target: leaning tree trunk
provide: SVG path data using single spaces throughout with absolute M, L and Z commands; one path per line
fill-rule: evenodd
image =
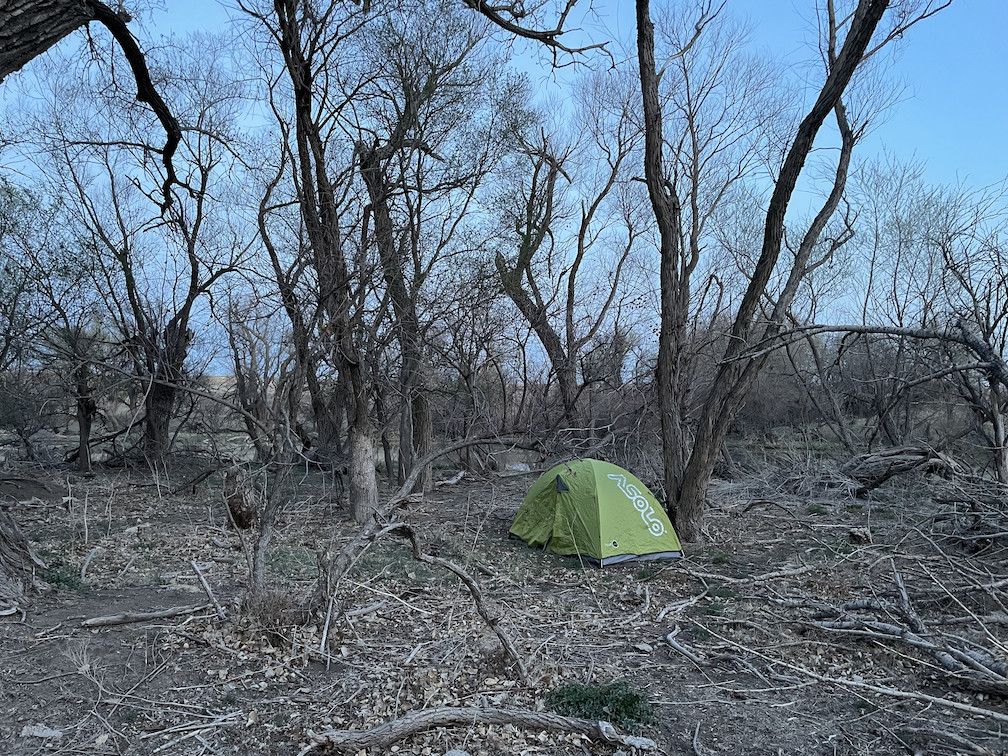
M 88 3 L 77 0 L 0 0 L 0 80 L 20 69 L 36 56 L 44 52 L 77 29 L 89 22 L 94 17 L 88 8 Z
M 47 566 L 34 552 L 31 546 L 20 530 L 12 515 L 6 510 L 0 509 L 0 609 L 21 605 L 27 593 L 45 589 L 46 585 L 37 575 L 38 569 L 43 569 Z
M 150 105 L 166 132 L 167 138 L 161 153 L 167 177 L 162 187 L 165 208 L 171 203 L 170 187 L 178 182 L 172 161 L 173 154 L 181 140 L 181 128 L 152 82 L 144 55 L 126 24 L 132 18 L 124 11 L 117 12 L 99 0 L 0 0 L 0 83 L 9 74 L 19 70 L 35 57 L 41 54 L 82 26 L 95 19 L 108 29 L 121 49 L 135 78 L 137 86 L 137 100 Z

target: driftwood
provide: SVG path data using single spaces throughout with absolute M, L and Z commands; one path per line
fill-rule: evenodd
M 963 466 L 948 455 L 930 448 L 910 447 L 895 447 L 862 454 L 850 460 L 841 467 L 841 473 L 857 482 L 858 486 L 853 493 L 857 496 L 861 496 L 878 487 L 894 476 L 915 471 L 919 471 L 946 476 L 963 475 L 966 471 Z
M 436 708 L 410 712 L 401 717 L 368 730 L 330 730 L 319 733 L 307 730 L 309 745 L 299 756 L 306 754 L 315 749 L 331 749 L 338 752 L 355 753 L 363 749 L 383 749 L 411 735 L 436 727 L 486 725 L 510 725 L 538 731 L 548 730 L 580 734 L 596 740 L 643 750 L 653 750 L 657 747 L 653 739 L 623 735 L 610 723 L 603 721 L 592 721 L 567 717 L 551 713 L 511 709 L 470 707 L 466 708 Z
M 169 618 L 187 614 L 191 614 L 213 608 L 213 604 L 178 606 L 152 612 L 130 613 L 123 613 L 90 618 L 83 621 L 80 626 L 87 627 L 109 626 L 147 621 L 149 620 Z

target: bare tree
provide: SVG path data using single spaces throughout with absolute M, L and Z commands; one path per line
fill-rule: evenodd
M 181 140 L 182 133 L 179 124 L 151 79 L 144 54 L 126 24 L 132 19 L 121 7 L 117 12 L 100 0 L 1 0 L 0 5 L 0 81 L 78 29 L 95 20 L 109 31 L 123 54 L 136 82 L 138 101 L 149 105 L 167 134 L 166 142 L 161 149 L 165 178 L 161 188 L 165 206 L 171 201 L 170 186 L 177 180 L 172 158 Z
M 403 403 L 399 433 L 399 483 L 411 473 L 415 459 L 431 452 L 433 432 L 425 380 L 425 333 L 428 321 L 421 308 L 438 306 L 425 295 L 426 283 L 436 268 L 446 265 L 462 244 L 478 191 L 503 148 L 503 139 L 517 106 L 512 100 L 516 90 L 498 71 L 502 60 L 488 49 L 487 24 L 462 12 L 451 0 L 406 3 L 372 23 L 362 38 L 364 55 L 374 74 L 359 96 L 370 104 L 362 116 L 360 109 L 348 127 L 354 134 L 358 170 L 370 203 L 365 209 L 365 223 L 372 225 L 386 293 L 391 305 L 400 361 L 399 392 Z M 428 491 L 432 484 L 429 470 L 421 472 L 418 487 Z
M 632 180 L 631 167 L 641 134 L 633 113 L 631 83 L 620 71 L 583 76 L 577 86 L 576 113 L 577 135 L 564 145 L 562 135 L 548 135 L 543 127 L 534 141 L 527 140 L 520 146 L 517 160 L 522 164 L 510 195 L 497 200 L 506 228 L 494 259 L 504 290 L 536 335 L 550 363 L 562 404 L 563 422 L 574 429 L 583 425 L 581 357 L 626 295 L 624 271 L 647 227 L 646 202 Z
M 53 76 L 52 109 L 35 115 L 30 125 L 33 140 L 45 149 L 46 161 L 34 156 L 47 178 L 66 199 L 67 210 L 76 223 L 79 249 L 92 256 L 95 285 L 103 298 L 122 345 L 131 356 L 133 376 L 142 382 L 145 408 L 144 447 L 148 456 L 159 461 L 170 445 L 170 426 L 194 334 L 192 327 L 200 305 L 221 277 L 230 271 L 242 245 L 228 219 L 227 191 L 224 183 L 235 163 L 227 130 L 233 119 L 237 92 L 227 76 L 210 57 L 214 44 L 206 37 L 187 47 L 168 47 L 168 69 L 178 77 L 162 83 L 184 112 L 183 120 L 189 137 L 182 147 L 182 178 L 172 182 L 173 202 L 165 208 L 161 193 L 166 181 L 163 164 L 153 159 L 140 134 L 150 125 L 144 110 L 130 113 L 137 119 L 110 125 L 94 116 L 102 107 L 130 112 L 112 86 L 97 97 L 88 85 Z M 158 189 L 147 190 L 133 176 L 151 177 Z
M 349 428 L 351 510 L 356 521 L 366 521 L 377 508 L 377 484 L 375 474 L 375 428 L 372 415 L 373 395 L 360 329 L 365 302 L 371 289 L 368 262 L 361 256 L 347 254 L 362 228 L 350 192 L 352 184 L 352 149 L 337 134 L 339 112 L 350 105 L 352 94 L 367 76 L 359 67 L 330 68 L 330 62 L 348 49 L 348 42 L 367 22 L 367 11 L 340 4 L 301 3 L 294 0 L 276 0 L 273 4 L 241 4 L 262 35 L 259 51 L 270 93 L 270 104 L 285 140 L 281 147 L 283 157 L 260 210 L 260 230 L 276 271 L 289 283 L 280 285 L 285 308 L 293 320 L 295 343 L 302 352 L 299 359 L 310 359 L 308 339 L 317 326 L 324 329 L 342 389 L 347 393 L 345 407 Z M 290 266 L 283 265 L 267 221 L 280 209 L 269 199 L 288 171 L 297 214 L 297 227 L 285 227 L 289 237 L 298 240 L 297 254 Z M 317 300 L 306 319 L 291 282 L 308 264 L 316 274 Z
M 935 12 L 937 3 L 901 5 L 900 12 L 891 14 L 892 25 L 886 29 L 879 28 L 889 4 L 887 0 L 861 0 L 850 14 L 838 13 L 832 0 L 827 1 L 822 51 L 827 76 L 815 102 L 798 126 L 783 159 L 767 209 L 761 252 L 749 274 L 749 282 L 735 314 L 728 343 L 714 381 L 706 397 L 688 459 L 680 469 L 675 449 L 685 441 L 682 426 L 675 422 L 674 381 L 677 362 L 685 347 L 676 335 L 683 333 L 687 303 L 680 283 L 682 276 L 676 265 L 684 253 L 679 235 L 682 212 L 680 199 L 664 168 L 662 117 L 654 52 L 654 32 L 648 0 L 637 0 L 638 54 L 645 115 L 646 141 L 645 174 L 660 232 L 662 268 L 662 340 L 659 345 L 659 385 L 665 452 L 665 485 L 675 526 L 684 540 L 694 540 L 700 536 L 707 487 L 719 452 L 732 421 L 767 357 L 743 359 L 749 344 L 779 331 L 797 294 L 801 280 L 824 259 L 819 248 L 819 238 L 839 204 L 845 185 L 850 157 L 857 135 L 849 124 L 842 97 L 860 64 L 917 20 Z M 797 248 L 782 287 L 767 312 L 760 313 L 780 257 L 784 236 L 784 217 L 793 192 L 819 129 L 832 111 L 843 140 L 832 189 Z M 687 55 L 721 8 L 708 1 L 699 9 L 694 34 L 676 55 Z

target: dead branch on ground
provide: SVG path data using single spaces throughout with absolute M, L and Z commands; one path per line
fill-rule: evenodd
M 962 465 L 948 455 L 926 447 L 896 447 L 862 454 L 850 460 L 841 467 L 841 472 L 859 483 L 859 487 L 854 491 L 854 495 L 862 496 L 880 486 L 894 476 L 915 471 L 919 471 L 947 476 L 965 475 L 968 471 Z
M 812 610 L 811 623 L 814 627 L 834 633 L 890 643 L 896 642 L 907 645 L 930 656 L 953 675 L 955 681 L 967 689 L 1008 695 L 1008 663 L 999 658 L 995 650 L 985 648 L 974 642 L 968 644 L 961 638 L 928 627 L 913 608 L 904 582 L 893 560 L 892 567 L 898 600 L 894 602 L 877 598 L 859 599 L 836 606 L 814 599 L 777 599 L 780 604 Z
M 459 566 L 448 560 L 425 553 L 420 547 L 416 534 L 408 525 L 402 524 L 394 532 L 410 541 L 414 559 L 423 563 L 434 565 L 448 570 L 458 576 L 466 586 L 474 600 L 477 611 L 501 642 L 505 652 L 517 669 L 523 682 L 529 683 L 529 675 L 521 656 L 510 638 L 500 627 L 500 617 L 490 611 L 486 604 L 481 590 L 476 580 Z
M 178 606 L 150 612 L 130 613 L 129 612 L 112 615 L 101 616 L 87 619 L 81 623 L 81 627 L 92 627 L 116 625 L 148 621 L 149 620 L 169 618 L 189 614 L 194 614 L 205 610 L 214 608 L 212 602 L 207 604 Z
M 410 712 L 401 717 L 368 730 L 329 730 L 321 733 L 307 732 L 310 744 L 298 754 L 302 756 L 316 749 L 331 749 L 338 752 L 355 753 L 363 749 L 383 749 L 409 736 L 435 727 L 487 725 L 511 725 L 540 731 L 545 730 L 558 731 L 584 735 L 592 739 L 642 750 L 653 750 L 657 747 L 654 741 L 645 737 L 623 735 L 610 723 L 603 721 L 592 721 L 567 717 L 552 713 L 510 709 L 469 707 L 465 708 L 436 708 Z

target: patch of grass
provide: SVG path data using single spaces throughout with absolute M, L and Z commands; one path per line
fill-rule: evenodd
M 562 715 L 592 720 L 605 720 L 625 730 L 639 731 L 642 725 L 654 723 L 655 719 L 653 708 L 645 693 L 634 689 L 628 681 L 618 681 L 602 685 L 573 683 L 562 686 L 550 692 L 546 699 L 547 706 Z
M 725 586 L 718 586 L 708 594 L 716 598 L 723 599 L 732 599 L 737 597 L 737 592 Z
M 722 616 L 725 610 L 725 604 L 712 603 L 704 606 L 704 614 L 711 616 Z
M 50 566 L 42 572 L 42 577 L 49 585 L 58 590 L 71 590 L 76 591 L 80 590 L 82 586 L 78 572 L 61 561 L 62 560 L 53 561 Z
M 846 509 L 851 512 L 859 512 L 864 509 L 864 504 L 846 504 Z
M 267 560 L 268 567 L 279 575 L 290 578 L 311 578 L 317 574 L 317 562 L 315 554 L 307 548 L 295 546 L 280 546 L 271 551 Z
M 731 555 L 726 552 L 718 551 L 711 552 L 711 560 L 713 564 L 722 565 L 731 564 Z
M 439 570 L 414 560 L 411 549 L 403 543 L 391 542 L 376 545 L 370 548 L 357 563 L 355 568 L 359 573 L 369 575 L 377 575 L 387 571 L 390 575 L 403 576 L 417 583 L 426 583 L 435 579 L 439 574 Z
M 661 569 L 651 564 L 645 564 L 638 567 L 635 574 L 638 581 L 648 581 L 660 573 Z
M 823 505 L 817 504 L 810 504 L 807 508 L 807 513 L 813 515 L 825 515 L 829 513 L 829 509 Z

